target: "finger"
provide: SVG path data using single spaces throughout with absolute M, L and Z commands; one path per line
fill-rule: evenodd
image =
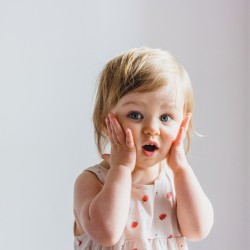
M 178 146 L 183 143 L 183 142 L 185 138 L 186 132 L 188 129 L 189 124 L 191 119 L 192 114 L 190 113 L 189 112 L 185 118 L 184 118 L 179 130 L 175 141 L 175 145 Z
M 108 134 L 111 144 L 113 143 L 112 133 L 111 126 L 110 122 L 108 118 L 106 118 L 105 121 L 107 128 Z
M 191 113 L 188 113 L 184 119 L 182 123 L 181 127 L 183 127 L 185 132 L 189 129 L 188 128 L 192 115 Z
M 134 148 L 134 142 L 132 133 L 130 129 L 126 129 L 126 143 L 127 147 L 131 149 Z
M 179 146 L 182 142 L 183 144 L 183 140 L 184 142 L 186 132 L 184 127 L 181 127 L 179 133 L 179 140 L 178 144 Z
M 113 114 L 110 114 L 109 116 L 112 128 L 112 131 L 116 132 L 115 133 L 115 137 L 116 137 L 115 139 L 118 144 L 124 144 L 125 142 L 125 134 L 123 130 L 118 121 Z
M 185 132 L 183 127 L 180 127 L 180 128 L 176 137 L 175 142 L 174 140 L 174 145 L 177 147 L 181 145 L 182 144 L 185 137 Z
M 111 124 L 111 135 L 113 143 L 113 144 L 118 145 L 120 144 L 117 138 L 117 136 L 114 128 L 112 122 Z
M 177 135 L 175 139 L 175 146 L 180 146 L 183 142 L 185 138 L 187 130 L 188 130 L 188 128 L 192 115 L 191 113 L 188 113 L 185 118 L 184 118 L 182 122 L 179 130 Z

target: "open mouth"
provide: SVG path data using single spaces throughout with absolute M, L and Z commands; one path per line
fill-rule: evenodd
M 153 144 L 147 144 L 143 146 L 143 148 L 144 150 L 149 152 L 153 152 L 159 148 L 155 145 Z

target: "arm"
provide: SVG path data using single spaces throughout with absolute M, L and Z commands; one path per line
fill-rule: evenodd
M 131 187 L 131 172 L 135 164 L 135 150 L 132 135 L 130 130 L 127 130 L 125 134 L 117 121 L 113 116 L 107 122 L 108 133 L 111 143 L 111 155 L 102 156 L 109 162 L 110 167 L 104 185 L 99 182 L 94 174 L 87 172 L 85 172 L 77 178 L 75 185 L 75 211 L 85 232 L 95 241 L 99 244 L 109 246 L 114 245 L 120 238 L 123 232 L 128 214 L 130 201 Z
M 104 186 L 102 185 L 94 174 L 86 171 L 77 178 L 75 185 L 75 195 L 74 207 L 81 224 L 85 232 L 96 242 L 101 245 L 113 245 L 118 241 L 122 234 L 125 225 L 129 207 L 131 184 L 131 171 L 127 168 L 118 166 L 117 168 L 111 169 L 108 172 Z
M 191 115 L 188 115 L 183 121 L 176 139 L 172 146 L 168 159 L 168 163 L 174 174 L 174 180 L 176 192 L 177 206 L 177 215 L 180 231 L 185 237 L 191 240 L 199 240 L 205 238 L 209 233 L 213 224 L 213 208 L 209 200 L 206 195 L 203 191 L 192 169 L 188 163 L 185 154 L 183 145 L 183 141 L 185 134 L 186 129 L 188 126 L 190 119 Z
M 206 195 L 203 191 L 194 173 L 189 165 L 187 165 L 174 174 L 174 179 L 176 192 L 177 206 L 177 215 L 181 233 L 187 238 L 191 240 L 200 240 L 206 237 L 209 233 L 213 224 L 213 208 L 209 200 Z

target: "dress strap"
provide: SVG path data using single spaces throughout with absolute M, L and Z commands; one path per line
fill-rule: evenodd
M 106 175 L 108 171 L 108 169 L 107 169 L 101 165 L 99 164 L 97 164 L 84 170 L 85 171 L 89 171 L 95 174 L 101 183 L 104 184 L 106 177 Z

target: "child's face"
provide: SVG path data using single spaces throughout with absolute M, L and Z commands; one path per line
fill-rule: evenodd
M 132 132 L 136 149 L 136 167 L 149 167 L 159 163 L 167 157 L 172 144 L 176 137 L 183 119 L 183 96 L 176 96 L 176 90 L 174 86 L 170 85 L 159 89 L 153 92 L 143 93 L 130 93 L 121 98 L 115 107 L 111 111 L 116 117 L 123 129 L 129 128 Z

